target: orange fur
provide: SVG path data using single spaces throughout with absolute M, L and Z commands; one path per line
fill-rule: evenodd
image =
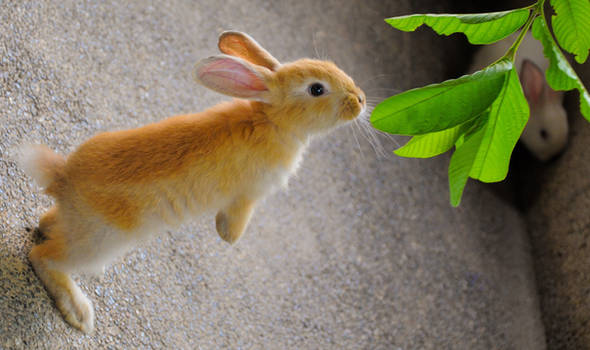
M 219 39 L 218 46 L 221 52 L 231 55 L 241 57 L 250 62 L 267 68 L 273 70 L 274 70 L 281 64 L 258 44 L 254 39 L 243 33 L 228 31 L 221 34 Z
M 169 201 L 172 206 L 178 207 L 182 196 L 194 196 L 199 207 L 207 207 L 219 196 L 240 193 L 257 197 L 249 187 L 259 174 L 261 169 L 270 169 L 278 166 L 288 167 L 298 150 L 261 111 L 262 104 L 238 100 L 230 103 L 225 103 L 199 114 L 175 117 L 137 129 L 99 134 L 85 143 L 68 158 L 65 173 L 69 186 L 66 190 L 79 194 L 92 209 L 106 217 L 108 221 L 125 230 L 137 228 L 145 211 L 162 200 Z M 173 193 L 166 193 L 165 188 L 172 188 Z M 64 196 L 72 196 L 66 191 Z
M 45 233 L 46 234 L 50 231 L 52 226 L 54 226 L 57 222 L 57 207 L 53 206 L 40 218 L 39 225 L 39 229 L 40 231 Z
M 63 236 L 55 233 L 56 232 L 47 233 L 50 238 L 41 244 L 34 247 L 35 254 L 40 257 L 41 257 L 55 261 L 62 261 L 66 259 L 66 243 Z
M 249 96 L 251 100 L 238 99 L 218 105 L 197 114 L 177 116 L 136 129 L 98 134 L 85 142 L 65 160 L 42 147 L 35 148 L 25 163 L 45 184 L 47 193 L 56 198 L 56 205 L 43 216 L 39 225 L 49 239 L 32 249 L 30 257 L 36 271 L 67 320 L 74 326 L 87 332 L 91 331 L 93 322 L 90 303 L 71 280 L 68 274 L 77 270 L 88 271 L 107 262 L 137 240 L 149 236 L 165 226 L 178 224 L 190 216 L 209 210 L 216 211 L 216 228 L 222 238 L 231 243 L 237 241 L 244 231 L 258 201 L 278 186 L 285 185 L 290 175 L 294 172 L 311 137 L 326 132 L 358 116 L 365 109 L 364 94 L 347 75 L 330 62 L 305 59 L 282 65 L 249 37 L 239 33 L 234 32 L 221 38 L 223 50 L 247 58 L 250 62 L 231 56 L 212 57 L 199 63 L 196 79 L 207 86 L 234 96 Z M 325 85 L 325 94 L 311 97 L 309 85 L 319 82 Z
M 34 247 L 29 254 L 29 258 L 37 274 L 43 282 L 48 293 L 54 298 L 57 307 L 68 322 L 77 328 L 87 333 L 92 332 L 94 315 L 91 302 L 83 295 L 80 289 L 71 278 L 69 275 L 53 268 L 50 262 L 62 260 L 64 257 L 62 244 L 58 244 L 56 239 L 52 239 Z

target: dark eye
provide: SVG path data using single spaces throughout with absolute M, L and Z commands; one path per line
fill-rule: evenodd
M 325 93 L 325 89 L 323 85 L 319 83 L 314 83 L 309 86 L 309 92 L 312 96 L 317 97 L 322 95 Z

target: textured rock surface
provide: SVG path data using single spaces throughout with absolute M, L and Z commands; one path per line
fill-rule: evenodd
M 534 183 L 526 185 L 529 200 L 533 202 L 527 213 L 534 252 L 535 268 L 538 281 L 542 312 L 547 335 L 547 341 L 549 349 L 590 349 L 590 265 L 589 261 L 590 251 L 588 244 L 590 237 L 590 217 L 588 211 L 590 204 L 590 124 L 580 115 L 577 93 L 571 93 L 566 100 L 571 124 L 571 137 L 569 146 L 565 153 L 543 172 L 539 172 L 535 165 L 523 170 L 523 176 L 534 174 L 541 175 Z M 575 65 L 586 86 L 590 86 L 590 65 Z
M 543 349 L 544 339 L 525 229 L 518 213 L 481 186 L 469 185 L 461 207 L 453 210 L 448 203 L 446 168 L 448 157 L 424 161 L 400 159 L 389 155 L 380 159 L 355 127 L 344 128 L 313 144 L 289 190 L 270 197 L 257 211 L 243 239 L 233 248 L 215 236 L 213 216 L 203 216 L 173 232 L 168 232 L 135 249 L 108 268 L 104 277 L 79 277 L 80 284 L 96 305 L 96 331 L 88 337 L 65 325 L 25 258 L 32 244 L 31 229 L 51 203 L 7 157 L 9 150 L 22 141 L 38 141 L 66 154 L 97 131 L 135 127 L 178 113 L 198 111 L 224 98 L 194 84 L 189 75 L 195 60 L 215 53 L 217 34 L 226 29 L 247 30 L 282 61 L 316 55 L 330 57 L 354 77 L 374 100 L 408 88 L 446 79 L 447 68 L 465 62 L 461 41 L 437 37 L 428 31 L 405 35 L 385 26 L 382 17 L 427 11 L 450 11 L 443 1 L 352 2 L 326 1 L 271 2 L 258 0 L 217 2 L 172 0 L 148 5 L 144 2 L 0 1 L 0 316 L 0 349 L 110 348 L 357 349 Z M 386 155 L 394 143 L 383 140 Z

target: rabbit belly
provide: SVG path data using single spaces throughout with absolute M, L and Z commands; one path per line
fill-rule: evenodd
M 261 199 L 282 187 L 286 187 L 290 174 L 294 171 L 290 169 L 278 168 L 270 170 L 261 168 L 257 172 L 248 174 L 239 172 L 230 177 L 235 181 L 210 177 L 202 177 L 189 186 L 185 187 L 184 191 L 177 190 L 179 186 L 170 187 L 157 191 L 156 199 L 149 201 L 155 204 L 147 208 L 141 220 L 143 226 L 151 227 L 158 225 L 165 227 L 175 227 L 200 215 L 212 213 L 213 214 L 229 205 L 237 197 L 245 196 L 253 200 Z
M 151 190 L 157 198 L 150 200 L 152 207 L 142 221 L 155 221 L 160 220 L 168 226 L 174 226 L 203 213 L 216 212 L 226 207 L 237 197 L 246 197 L 255 201 L 259 200 L 281 188 L 285 188 L 291 175 L 296 171 L 302 159 L 305 150 L 303 147 L 293 152 L 288 162 L 269 164 L 265 161 L 255 162 L 226 161 L 221 165 L 212 163 L 197 168 L 190 172 L 181 180 L 162 182 L 150 185 Z M 203 168 L 213 170 L 202 172 Z

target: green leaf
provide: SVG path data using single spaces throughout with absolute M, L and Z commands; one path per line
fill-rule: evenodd
M 554 90 L 565 91 L 571 90 L 575 88 L 579 91 L 580 103 L 580 109 L 585 118 L 590 121 L 590 95 L 575 72 L 554 41 L 548 28 L 545 21 L 539 16 L 533 24 L 532 31 L 533 36 L 542 42 L 545 56 L 549 59 L 550 65 L 545 74 L 548 83 Z
M 469 176 L 484 182 L 495 182 L 503 180 L 507 175 L 512 152 L 525 126 L 529 116 L 529 107 L 520 84 L 517 71 L 513 68 L 501 92 L 490 108 L 487 122 L 484 128 L 485 132 L 471 170 Z
M 574 54 L 577 62 L 581 64 L 585 62 L 588 56 L 588 52 L 590 48 L 590 2 L 587 0 L 551 0 L 551 4 L 555 11 L 556 15 L 552 16 L 552 24 L 555 35 L 558 41 L 563 48 L 569 52 Z
M 464 33 L 467 37 L 469 42 L 473 44 L 489 44 L 500 40 L 515 32 L 525 23 L 530 13 L 529 9 L 518 9 L 509 11 L 489 13 L 473 14 L 419 14 L 389 18 L 385 20 L 389 24 L 398 29 L 404 31 L 413 31 L 422 24 L 426 24 L 439 34 L 448 35 L 459 32 Z
M 498 96 L 508 73 L 512 68 L 512 63 L 508 60 L 503 60 L 481 71 L 455 79 L 407 91 L 391 97 L 381 102 L 374 110 L 371 116 L 371 122 L 375 128 L 390 133 L 404 135 L 417 135 L 440 131 L 453 127 L 476 117 L 488 108 Z
M 455 206 L 459 204 L 468 176 L 484 182 L 502 181 L 507 175 L 510 158 L 514 147 L 524 128 L 528 119 L 529 111 L 528 105 L 521 88 L 516 71 L 514 68 L 506 80 L 501 92 L 490 108 L 478 118 L 478 127 L 466 133 L 456 145 L 456 150 L 451 159 L 449 167 L 449 180 L 451 204 Z
M 410 141 L 400 148 L 394 151 L 396 155 L 404 157 L 425 158 L 433 157 L 441 154 L 447 151 L 453 147 L 461 135 L 465 132 L 465 127 L 471 122 L 467 122 L 448 129 L 437 132 L 421 135 L 414 136 Z
M 456 149 L 451 158 L 448 171 L 450 195 L 451 204 L 456 207 L 460 204 L 462 194 L 478 151 L 484 136 L 485 130 L 479 126 L 473 132 L 468 135 L 464 135 L 460 144 L 457 145 Z M 480 124 L 481 123 L 485 124 L 488 117 L 488 111 L 481 116 Z

